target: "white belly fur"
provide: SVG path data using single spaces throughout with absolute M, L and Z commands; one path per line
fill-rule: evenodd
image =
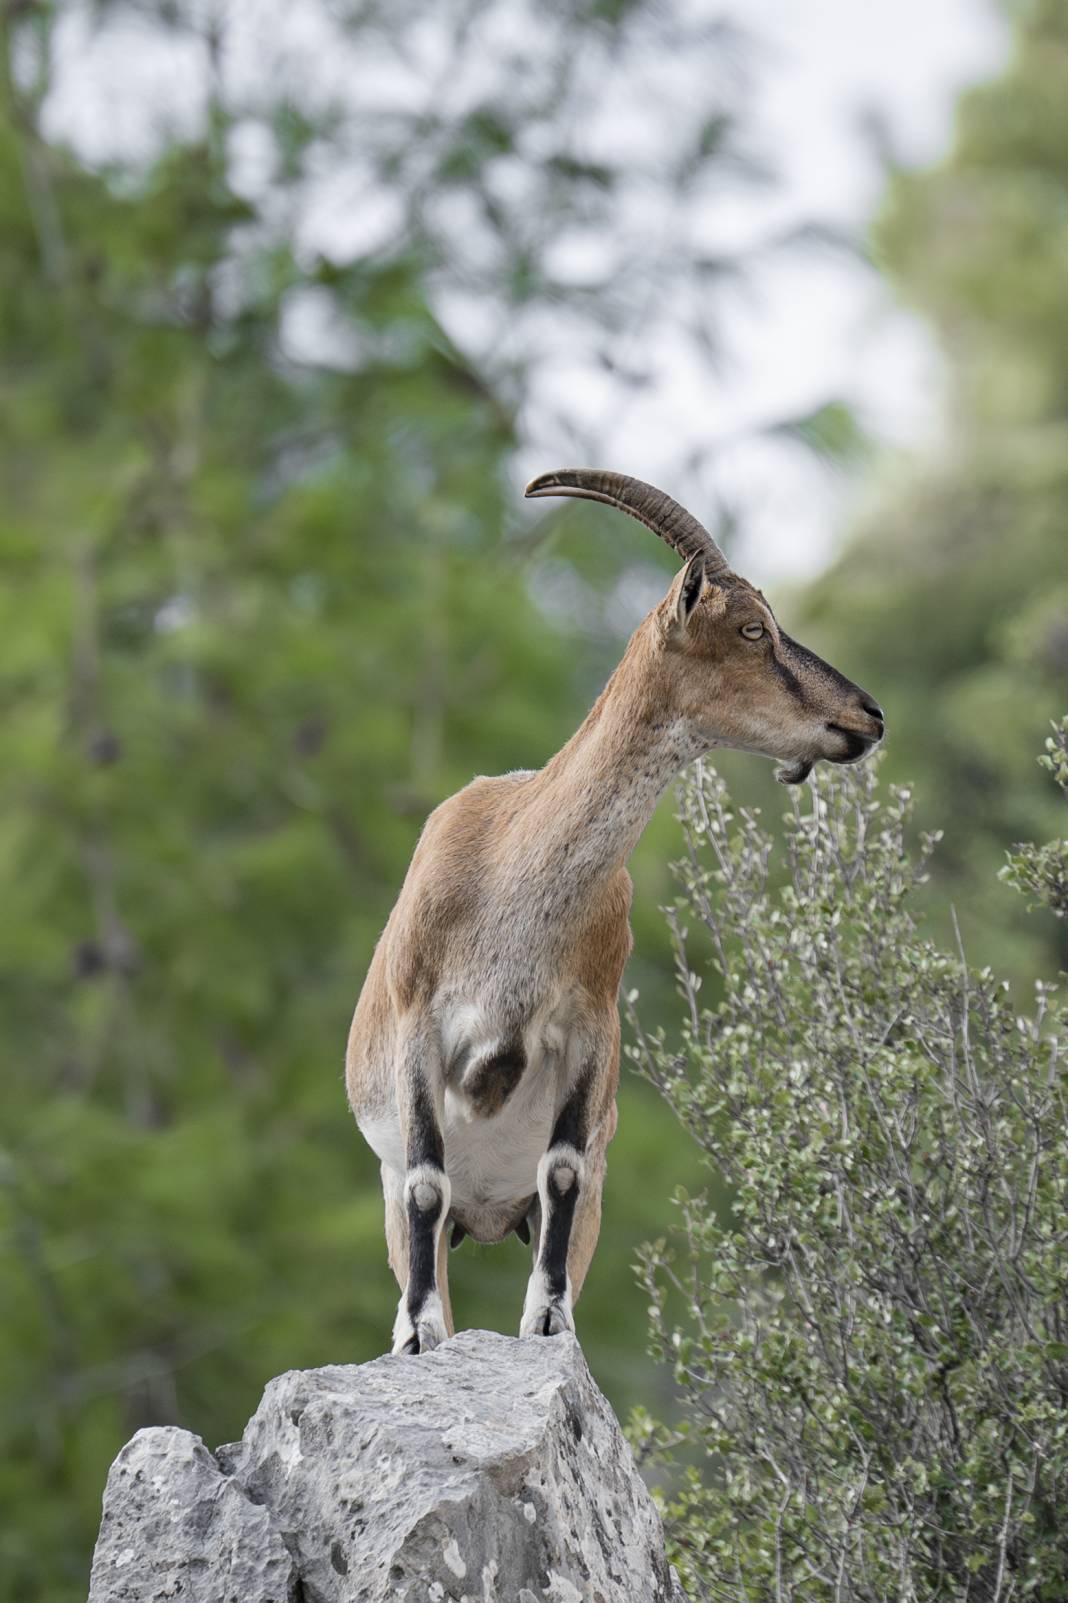
M 561 1074 L 566 1055 L 563 1031 L 555 1026 L 530 1032 L 526 1042 L 527 1064 L 519 1083 L 500 1111 L 488 1118 L 477 1115 L 462 1091 L 445 1088 L 443 1126 L 446 1171 L 450 1180 L 453 1210 L 462 1210 L 516 1202 L 537 1192 L 537 1164 L 548 1146 L 561 1089 Z M 380 1160 L 404 1177 L 405 1157 L 395 1108 L 374 1119 L 359 1120 L 360 1131 Z M 493 1031 L 478 1029 L 471 1032 L 483 1044 L 493 1039 Z M 463 1021 L 469 1028 L 473 1022 L 469 1012 Z
M 453 1208 L 476 1207 L 517 1201 L 536 1192 L 538 1163 L 549 1143 L 556 1104 L 557 1084 L 554 1072 L 539 1072 L 544 1066 L 529 1063 L 522 1080 L 499 1113 L 488 1119 L 473 1115 L 469 1104 L 461 1094 L 445 1090 L 444 1135 L 447 1173 L 451 1182 Z

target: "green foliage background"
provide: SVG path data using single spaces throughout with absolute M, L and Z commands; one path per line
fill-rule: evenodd
M 433 308 L 452 273 L 508 323 L 550 304 L 593 344 L 612 340 L 652 264 L 615 278 L 596 303 L 553 280 L 542 258 L 554 229 L 611 230 L 617 175 L 571 157 L 566 128 L 580 87 L 570 55 L 577 38 L 595 64 L 654 33 L 665 48 L 719 50 L 712 36 L 691 37 L 660 7 L 575 5 L 543 34 L 540 68 L 506 101 L 492 99 L 492 79 L 509 65 L 484 46 L 489 99 L 449 119 L 418 109 L 389 120 L 268 87 L 248 102 L 215 72 L 220 42 L 196 5 L 161 20 L 205 52 L 208 101 L 202 130 L 101 170 L 43 134 L 59 9 L 8 7 L 4 15 L 4 117 L 0 124 L 0 515 L 3 759 L 0 769 L 0 993 L 3 1015 L 0 1595 L 58 1603 L 83 1596 L 107 1462 L 138 1426 L 175 1419 L 216 1442 L 238 1435 L 266 1380 L 284 1368 L 372 1358 L 386 1346 L 397 1292 L 385 1265 L 378 1172 L 345 1107 L 341 1061 L 351 1008 L 426 812 L 475 773 L 543 763 L 577 724 L 620 646 L 593 585 L 620 533 L 586 535 L 562 574 L 584 601 L 571 622 L 536 605 L 532 574 L 548 560 L 547 524 L 519 526 L 511 462 L 533 361 L 518 343 L 508 361 L 484 372 L 456 349 Z M 606 1205 L 611 1224 L 583 1306 L 584 1336 L 621 1409 L 648 1388 L 641 1296 L 630 1263 L 651 1215 L 666 1223 L 670 1181 L 691 1162 L 666 1109 L 630 1085 Z M 296 216 L 328 147 L 344 168 L 350 146 L 401 210 L 388 241 L 347 261 L 304 245 Z M 491 1252 L 468 1243 L 453 1259 L 453 1303 L 465 1324 L 517 1327 L 528 1257 L 516 1242 Z M 673 169 L 643 176 L 694 195 L 729 138 L 723 119 L 683 130 Z M 270 143 L 272 180 L 258 197 L 238 191 L 234 141 L 252 125 Z M 383 29 L 421 25 L 418 6 L 343 19 L 337 41 L 383 49 Z M 468 7 L 441 8 L 458 65 L 470 50 Z M 494 196 L 490 170 L 506 158 L 519 174 L 522 205 Z M 672 565 L 636 533 L 630 549 L 667 574 Z M 311 303 L 319 342 L 290 332 Z M 655 907 L 658 869 L 645 876 L 644 917 Z
M 962 96 L 951 155 L 934 171 L 896 176 L 873 232 L 872 252 L 908 305 L 923 314 L 945 352 L 948 385 L 942 429 L 918 461 L 876 478 L 856 538 L 807 599 L 805 621 L 887 698 L 892 732 L 885 768 L 890 780 L 915 782 L 920 824 L 947 828 L 926 901 L 942 937 L 949 936 L 948 904 L 955 903 L 970 958 L 1014 975 L 1025 998 L 1033 979 L 1068 966 L 1068 930 L 1050 918 L 1028 919 L 1024 904 L 1008 905 L 996 881 L 1007 841 L 1044 840 L 1063 829 L 1055 791 L 1035 783 L 1033 757 L 1063 709 L 1068 678 L 1068 278 L 1065 269 L 1068 180 L 1068 9 L 1063 0 L 1032 0 L 1014 9 L 1017 34 L 1005 74 Z
M 587 508 L 534 524 L 519 518 L 515 462 L 550 327 L 608 367 L 655 300 L 680 307 L 695 346 L 713 356 L 722 264 L 634 222 L 649 191 L 697 213 L 722 175 L 747 171 L 726 83 L 736 44 L 726 29 L 689 24 L 687 6 L 572 0 L 538 23 L 538 59 L 517 64 L 491 25 L 508 5 L 439 7 L 452 71 L 480 58 L 488 87 L 453 115 L 425 105 L 384 115 L 289 79 L 233 87 L 219 29 L 197 6 L 140 9 L 118 0 L 97 9 L 101 27 L 148 16 L 203 58 L 201 120 L 128 159 L 94 163 L 47 134 L 54 38 L 70 7 L 8 4 L 0 54 L 0 1001 L 3 1011 L 3 1128 L 0 1143 L 0 1577 L 13 1600 L 82 1597 L 106 1464 L 138 1425 L 179 1420 L 215 1443 L 237 1434 L 268 1378 L 285 1367 L 369 1358 L 383 1349 L 396 1293 L 385 1266 L 376 1171 L 345 1109 L 340 1064 L 350 1010 L 426 810 L 477 772 L 542 763 L 582 717 L 623 642 L 604 574 L 672 567 L 648 539 Z M 877 240 L 904 294 L 936 322 L 959 378 L 949 436 L 907 485 L 877 500 L 867 531 L 787 624 L 872 689 L 889 708 L 892 767 L 920 781 L 921 805 L 957 826 L 935 895 L 959 901 L 976 957 L 996 950 L 1023 977 L 1055 942 L 987 915 L 988 885 L 1010 841 L 1054 833 L 1030 763 L 1065 678 L 1063 403 L 1068 310 L 1058 252 L 1068 147 L 1027 123 L 1037 80 L 1056 111 L 1068 7 L 1035 6 L 1010 78 L 965 100 L 958 151 L 939 173 L 895 182 Z M 649 1089 L 629 1079 L 610 1168 L 603 1239 L 581 1308 L 583 1342 L 617 1409 L 657 1401 L 667 1382 L 644 1358 L 645 1302 L 630 1268 L 638 1242 L 670 1224 L 670 1190 L 696 1172 L 693 1148 Z M 628 52 L 707 66 L 705 116 L 675 108 L 664 153 L 593 162 L 582 148 L 579 108 Z M 332 159 L 395 201 L 395 225 L 372 246 L 345 254 L 309 244 L 300 208 Z M 662 810 L 636 858 L 636 982 L 655 1018 L 670 1001 L 670 955 L 658 914 L 676 834 Z M 465 1245 L 452 1261 L 455 1304 L 464 1323 L 514 1328 L 527 1264 L 519 1244 L 487 1251 Z M 373 59 L 397 39 L 419 56 L 419 4 L 330 8 L 340 41 Z M 610 245 L 601 283 L 568 281 L 549 248 L 568 229 Z M 473 300 L 494 330 L 476 358 L 455 346 L 439 310 L 456 293 Z M 270 178 L 258 191 L 236 176 L 250 131 L 269 153 Z

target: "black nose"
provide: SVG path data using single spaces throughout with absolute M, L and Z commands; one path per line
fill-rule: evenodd
M 863 694 L 860 698 L 860 705 L 863 711 L 873 719 L 878 722 L 880 731 L 880 739 L 885 726 L 885 720 L 882 708 L 870 696 Z

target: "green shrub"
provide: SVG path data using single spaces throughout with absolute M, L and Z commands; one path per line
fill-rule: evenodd
M 1068 1599 L 1068 1146 L 1065 1139 L 1068 1060 L 1062 1015 L 1045 984 L 1021 1015 L 1005 983 L 924 939 L 908 910 L 936 836 L 905 844 L 911 795 L 901 788 L 880 799 L 874 767 L 825 774 L 787 819 L 783 883 L 773 883 L 774 841 L 753 812 L 732 812 L 722 780 L 700 764 L 682 789 L 682 906 L 670 915 L 685 1011 L 679 1047 L 643 1033 L 632 1006 L 633 1056 L 733 1191 L 731 1218 L 722 1221 L 703 1199 L 679 1195 L 682 1243 L 647 1247 L 640 1268 L 650 1296 L 654 1345 L 682 1386 L 688 1420 L 675 1432 L 639 1416 L 634 1427 L 639 1450 L 684 1465 L 665 1510 L 678 1564 L 695 1599 L 887 1601 Z M 1067 878 L 1056 848 L 1019 848 L 1008 873 L 1033 896 L 1063 909 Z M 706 1004 L 687 923 L 708 939 L 719 1002 Z M 1065 727 L 1049 745 L 1064 781 Z
M 1035 903 L 1043 903 L 1060 918 L 1068 914 L 1068 840 L 1058 839 L 1041 846 L 1024 843 L 1016 846 L 1001 874 L 1013 886 L 1033 898 Z M 1064 796 L 1068 801 L 1068 717 L 1054 727 L 1054 732 L 1046 741 L 1046 752 L 1039 760 L 1040 764 L 1052 773 Z

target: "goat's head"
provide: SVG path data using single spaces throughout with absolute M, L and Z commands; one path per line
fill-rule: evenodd
M 713 537 L 687 512 L 663 492 L 625 475 L 595 470 L 567 469 L 541 475 L 526 486 L 527 497 L 570 496 L 602 501 L 635 517 L 668 543 L 686 560 L 665 598 L 646 621 L 670 710 L 710 746 L 724 745 L 768 756 L 785 764 L 777 776 L 787 783 L 803 782 L 818 759 L 842 764 L 859 760 L 881 740 L 885 728 L 882 710 L 869 694 L 781 630 L 763 594 L 731 569 Z

